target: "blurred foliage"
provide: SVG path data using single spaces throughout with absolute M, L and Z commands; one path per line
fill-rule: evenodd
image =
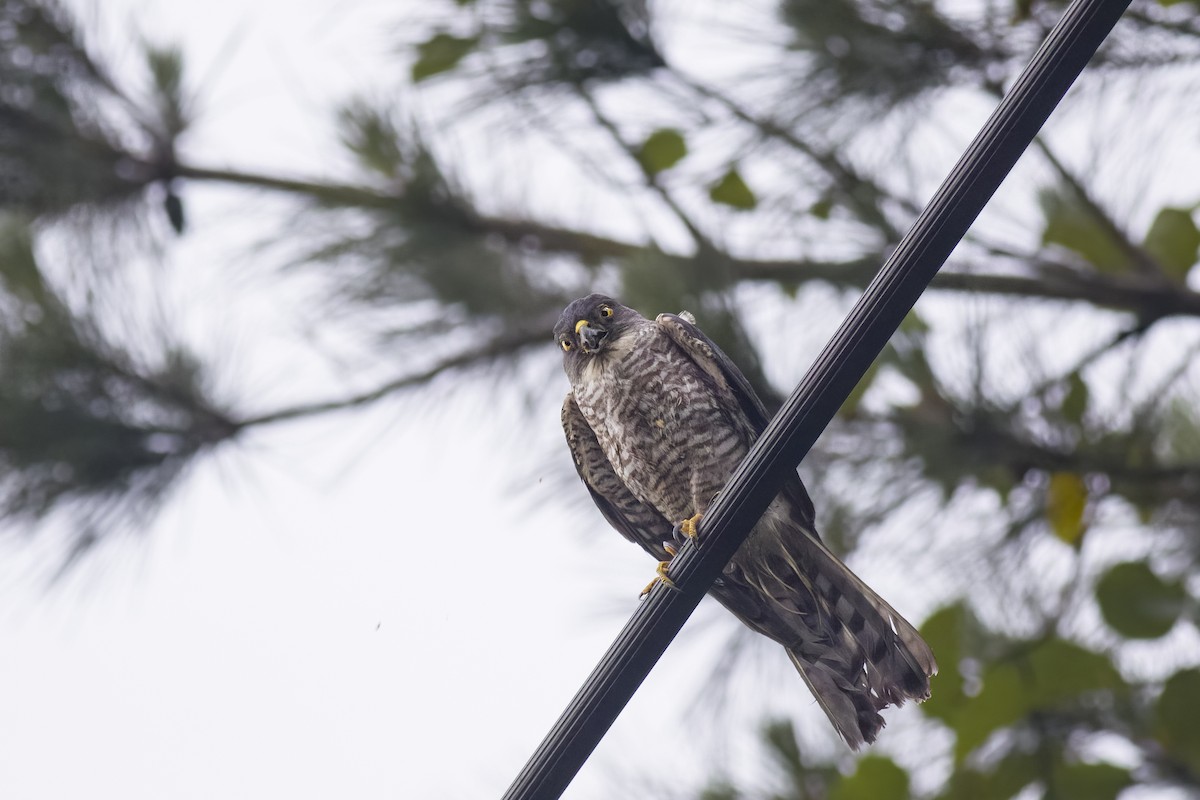
M 1187 605 L 1187 593 L 1179 582 L 1164 583 L 1144 562 L 1130 562 L 1116 565 L 1109 569 L 1097 583 L 1096 596 L 1105 621 L 1120 634 L 1128 638 L 1154 639 L 1166 635 L 1174 626 Z
M 1045 223 L 1042 235 L 1042 244 L 1063 247 L 1082 260 L 1082 265 L 1106 272 L 1119 272 L 1129 268 L 1129 260 L 1121 250 L 1118 239 L 1091 210 L 1072 186 L 1055 186 L 1043 190 L 1038 197 Z
M 0 491 L 0 514 L 9 521 L 28 524 L 59 510 L 73 515 L 80 531 L 76 546 L 85 547 L 107 532 L 113 513 L 135 518 L 158 506 L 197 453 L 235 435 L 238 426 L 211 400 L 203 365 L 188 351 L 163 339 L 152 362 L 109 335 L 91 313 L 74 309 L 44 278 L 35 255 L 30 227 L 22 219 L 3 215 L 0 219 L 0 287 L 4 288 L 3 320 L 0 326 Z
M 1004 57 L 999 40 L 983 37 L 927 1 L 901 4 L 864 0 L 783 0 L 780 5 L 781 19 L 791 32 L 791 48 L 806 57 L 803 72 L 806 88 L 823 101 L 831 103 L 862 102 L 899 103 L 920 93 L 953 85 L 955 72 L 973 72 Z
M 736 168 L 731 168 L 710 188 L 709 195 L 714 202 L 720 203 L 739 210 L 753 210 L 757 205 L 757 199 L 754 193 L 746 183 Z
M 691 310 L 773 406 L 918 212 L 980 114 L 1014 78 L 1065 6 L 1060 2 L 971 3 L 786 0 L 730 9 L 721 3 L 655 4 L 632 0 L 440 0 L 402 18 L 406 45 L 385 89 L 331 110 L 331 156 L 320 178 L 216 167 L 193 160 L 185 136 L 201 113 L 183 49 L 136 42 L 140 63 L 116 74 L 63 6 L 51 0 L 0 0 L 0 514 L 38 537 L 41 519 L 69 512 L 77 528 L 67 563 L 118 528 L 144 523 L 198 458 L 252 428 L 354 408 L 468 369 L 554 363 L 548 333 L 564 303 L 597 287 L 646 312 Z M 813 743 L 801 714 L 764 727 L 762 775 L 712 775 L 703 798 L 1114 798 L 1131 789 L 1200 792 L 1200 656 L 1196 627 L 1200 516 L 1200 399 L 1197 186 L 1177 177 L 1196 157 L 1194 96 L 1200 87 L 1200 22 L 1194 3 L 1137 0 L 1025 160 L 852 395 L 805 464 L 824 534 L 835 548 L 886 560 L 929 611 L 923 628 L 942 666 L 929 701 L 906 717 L 898 713 L 877 749 L 854 760 Z M 282 284 L 301 272 L 322 286 L 307 312 L 314 336 L 360 341 L 379 383 L 250 414 L 218 400 L 212 370 L 167 323 L 123 331 L 119 319 L 145 317 L 149 293 L 113 291 L 133 261 L 170 252 L 169 230 L 218 239 L 222 233 L 184 215 L 183 191 L 200 182 L 288 198 L 294 212 L 264 235 L 287 255 L 252 254 Z M 713 669 L 717 680 L 740 682 L 738 660 L 754 648 L 730 646 Z M 91 257 L 72 264 L 45 263 L 63 240 Z M 157 202 L 166 211 L 157 228 L 143 213 Z M 150 232 L 140 238 L 104 238 L 124 228 Z
M 1046 495 L 1046 517 L 1055 535 L 1069 544 L 1079 545 L 1085 530 L 1084 514 L 1087 501 L 1087 487 L 1081 475 L 1069 472 L 1056 472 L 1050 475 Z
M 1094 652 L 1050 634 L 1036 639 L 1004 639 L 985 626 L 961 603 L 938 610 L 921 630 L 938 654 L 941 667 L 932 698 L 921 707 L 924 716 L 948 726 L 955 735 L 954 769 L 935 797 L 1007 800 L 1034 786 L 1039 796 L 1087 799 L 1114 798 L 1130 785 L 1190 785 L 1196 751 L 1193 714 L 1200 686 L 1196 670 L 1180 671 L 1165 684 L 1132 682 L 1124 679 L 1105 654 Z M 763 730 L 761 741 L 775 772 L 765 783 L 784 790 L 742 790 L 721 778 L 698 797 L 767 798 L 774 800 L 807 800 L 811 798 L 911 798 L 909 772 L 885 756 L 870 754 L 860 757 L 852 773 L 839 772 L 818 761 L 803 759 L 791 724 L 774 721 Z M 1137 768 L 1097 759 L 1093 744 L 1104 731 L 1146 743 L 1147 750 Z
M 1163 208 L 1157 214 L 1146 235 L 1143 247 L 1171 277 L 1182 281 L 1200 256 L 1200 233 L 1191 210 L 1175 208 Z
M 489 231 L 466 192 L 451 179 L 416 127 L 392 107 L 376 107 L 359 98 L 344 106 L 338 117 L 340 140 L 364 171 L 363 180 L 379 185 L 387 196 L 367 198 L 368 208 L 355 208 L 352 223 L 337 214 L 345 211 L 345 199 L 339 192 L 315 192 L 319 204 L 311 216 L 310 240 L 318 244 L 305 250 L 298 262 L 306 268 L 335 266 L 352 277 L 339 283 L 334 295 L 345 301 L 353 316 L 370 307 L 392 316 L 397 310 L 435 303 L 436 315 L 423 317 L 418 309 L 406 326 L 387 325 L 386 336 L 434 334 L 502 323 L 519 328 L 528 338 L 554 324 L 553 310 L 569 302 L 574 293 L 538 280 L 539 275 L 552 269 L 549 257 L 539 254 L 536 234 L 508 238 Z
M 45 215 L 73 212 L 129 214 L 149 184 L 173 177 L 175 142 L 190 123 L 190 108 L 183 89 L 182 54 L 172 49 L 145 48 L 145 67 L 152 88 L 146 98 L 122 90 L 90 52 L 76 24 L 64 7 L 51 0 L 3 0 L 0 4 L 0 111 L 0 209 Z
M 578 86 L 590 81 L 607 82 L 643 75 L 665 64 L 651 36 L 649 7 L 645 0 L 504 0 L 468 3 L 461 16 L 453 21 L 457 27 L 472 31 L 469 36 L 457 36 L 444 29 L 434 30 L 429 38 L 415 45 L 418 57 L 412 68 L 412 79 L 419 81 L 443 75 L 462 64 L 471 66 L 510 91 Z M 496 99 L 490 94 L 480 94 L 480 99 Z
M 651 134 L 642 145 L 638 152 L 637 156 L 643 167 L 650 173 L 657 173 L 672 167 L 687 155 L 687 146 L 684 137 L 679 131 L 671 129 L 660 129 Z

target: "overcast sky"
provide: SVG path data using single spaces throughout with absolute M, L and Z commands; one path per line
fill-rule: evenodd
M 388 402 L 363 412 L 265 430 L 203 461 L 144 535 L 106 548 L 68 582 L 49 590 L 29 577 L 39 554 L 6 540 L 0 555 L 0 798 L 55 798 L 455 798 L 496 796 L 507 786 L 632 610 L 653 563 L 606 527 L 577 484 L 560 480 L 569 467 L 557 416 L 566 384 L 549 358 L 553 383 L 528 406 L 518 389 L 476 380 L 467 391 Z M 137 36 L 183 45 L 190 71 L 204 81 L 200 123 L 184 144 L 191 161 L 304 175 L 326 172 L 333 106 L 352 92 L 387 85 L 385 70 L 395 70 L 394 3 L 335 0 L 182 3 L 163 0 L 72 2 L 105 25 L 102 41 L 127 69 Z M 295 318 L 270 281 L 230 282 L 248 242 L 262 232 L 253 195 L 188 185 L 189 233 L 169 255 L 178 323 L 201 350 L 236 344 L 229 382 L 277 397 L 341 394 L 327 373 L 300 359 Z M 709 663 L 704 642 L 684 643 L 668 654 L 567 796 L 575 798 L 610 797 L 613 772 L 646 773 L 665 785 L 702 775 L 714 750 L 677 711 Z M 771 696 L 779 709 L 819 715 L 798 679 Z M 559 453 L 558 463 L 527 454 Z

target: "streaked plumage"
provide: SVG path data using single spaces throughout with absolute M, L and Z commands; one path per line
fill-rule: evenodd
M 572 386 L 561 411 L 565 434 L 580 475 L 604 516 L 617 530 L 660 560 L 670 557 L 662 544 L 671 540 L 674 524 L 705 510 L 768 422 L 765 410 L 741 372 L 693 323 L 683 317 L 662 313 L 653 322 L 608 297 L 594 294 L 569 304 L 555 328 L 555 338 L 564 351 L 564 368 Z M 836 728 L 852 748 L 874 740 L 884 721 L 878 712 L 888 705 L 929 697 L 929 676 L 937 672 L 933 654 L 914 628 L 849 570 L 821 542 L 815 530 L 813 505 L 798 477 L 789 481 L 709 592 L 749 627 L 781 643 Z

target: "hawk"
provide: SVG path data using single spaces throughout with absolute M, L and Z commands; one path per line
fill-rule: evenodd
M 690 316 L 662 314 L 652 321 L 605 295 L 593 294 L 567 305 L 554 330 L 571 388 L 561 409 L 564 432 L 579 474 L 607 522 L 660 561 L 658 576 L 669 583 L 669 560 L 679 535 L 695 536 L 695 525 L 767 424 L 766 410 L 739 369 L 694 323 Z M 798 476 L 793 474 L 708 592 L 751 629 L 780 643 L 839 733 L 853 750 L 874 740 L 885 722 L 879 712 L 886 706 L 929 697 L 929 677 L 937 672 L 933 654 L 914 627 L 848 569 L 821 541 L 814 526 L 814 507 Z

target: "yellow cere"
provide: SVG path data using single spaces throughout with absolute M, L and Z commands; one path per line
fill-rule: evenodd
M 588 321 L 585 319 L 581 319 L 576 323 L 575 328 L 575 333 L 578 335 L 582 327 L 588 325 Z

